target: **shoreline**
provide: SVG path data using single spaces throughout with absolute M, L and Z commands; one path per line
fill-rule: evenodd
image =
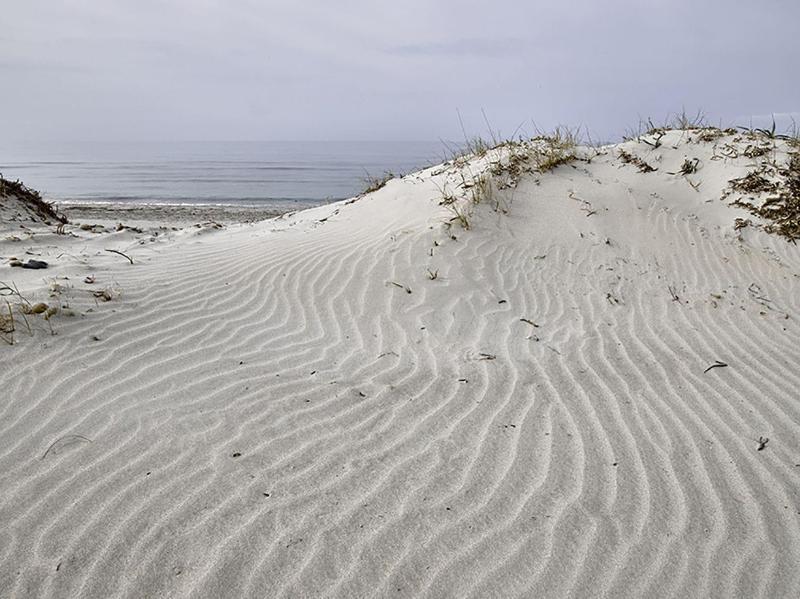
M 261 207 L 253 206 L 239 206 L 228 204 L 172 204 L 150 203 L 146 204 L 53 202 L 54 207 L 68 218 L 71 223 L 78 224 L 87 221 L 107 223 L 157 223 L 173 225 L 188 225 L 200 222 L 213 222 L 221 224 L 249 223 L 267 220 L 289 213 L 324 204 L 306 203 L 292 207 L 288 205 L 284 208 L 274 205 Z

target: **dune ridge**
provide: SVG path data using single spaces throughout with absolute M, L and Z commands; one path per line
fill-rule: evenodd
M 95 251 L 91 270 L 114 282 L 123 295 L 78 319 L 59 318 L 55 338 L 40 331 L 3 351 L 0 367 L 0 597 L 284 596 L 289 597 L 784 597 L 800 595 L 800 405 L 799 248 L 758 228 L 758 219 L 724 198 L 729 182 L 752 169 L 751 157 L 714 159 L 723 144 L 749 144 L 734 134 L 703 142 L 697 132 L 671 131 L 657 148 L 635 140 L 585 153 L 547 173 L 527 172 L 497 194 L 498 206 L 459 202 L 469 213 L 470 230 L 463 230 L 442 200 L 443 192 L 464 193 L 462 173 L 482 173 L 497 155 L 447 163 L 390 182 L 370 195 L 254 224 L 198 231 L 143 246 L 116 232 L 135 264 Z M 644 173 L 619 157 L 624 148 L 658 169 Z M 672 174 L 693 157 L 700 166 L 690 175 Z M 771 141 L 772 156 L 787 155 L 787 144 Z M 735 230 L 736 217 L 755 221 Z

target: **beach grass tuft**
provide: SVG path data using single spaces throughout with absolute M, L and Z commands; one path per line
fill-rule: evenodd
M 367 173 L 364 182 L 365 187 L 360 195 L 365 195 L 377 191 L 385 186 L 388 182 L 397 176 L 391 172 L 387 172 L 379 177 L 375 177 Z
M 58 213 L 53 204 L 49 203 L 44 200 L 39 192 L 27 186 L 17 179 L 13 181 L 6 179 L 0 174 L 0 197 L 14 197 L 25 204 L 46 222 L 50 220 L 54 220 L 60 223 L 66 223 L 68 218 Z

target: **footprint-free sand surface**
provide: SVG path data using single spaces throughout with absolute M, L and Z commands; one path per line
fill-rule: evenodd
M 636 140 L 595 152 L 545 173 L 524 173 L 478 206 L 465 200 L 472 178 L 503 152 L 443 165 L 397 179 L 370 195 L 266 221 L 218 228 L 88 230 L 68 224 L 66 236 L 6 219 L 0 256 L 46 260 L 50 267 L 37 271 L 0 265 L 0 280 L 29 300 L 60 308 L 52 318 L 15 314 L 13 342 L 0 349 L 0 597 L 800 597 L 800 247 L 764 230 L 725 190 L 763 161 L 785 159 L 786 143 L 729 135 L 701 142 L 698 132 L 672 131 L 655 147 Z M 645 172 L 620 158 L 620 147 L 658 170 Z M 442 197 L 452 197 L 471 227 L 464 230 Z M 745 156 L 746 145 L 762 144 L 766 154 Z M 681 175 L 681 165 L 696 158 L 696 171 Z M 752 219 L 752 225 L 734 229 L 735 218 Z M 12 308 L 23 300 L 7 291 Z

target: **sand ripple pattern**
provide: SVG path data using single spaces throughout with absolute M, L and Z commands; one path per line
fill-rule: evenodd
M 563 186 L 591 195 L 594 178 L 576 171 L 548 184 L 518 189 L 511 216 L 499 217 L 487 209 L 471 232 L 444 228 L 433 185 L 408 179 L 359 202 L 217 234 L 163 253 L 156 263 L 118 272 L 125 300 L 65 329 L 60 336 L 11 349 L 3 356 L 0 435 L 0 597 L 800 597 L 800 369 L 800 254 L 795 246 L 761 236 L 755 248 L 709 228 L 680 206 L 671 209 L 608 175 L 608 211 L 588 218 L 566 199 L 555 201 Z M 560 226 L 536 226 L 554 215 Z M 729 365 L 703 373 L 717 359 Z M 102 341 L 87 341 L 87 325 Z

